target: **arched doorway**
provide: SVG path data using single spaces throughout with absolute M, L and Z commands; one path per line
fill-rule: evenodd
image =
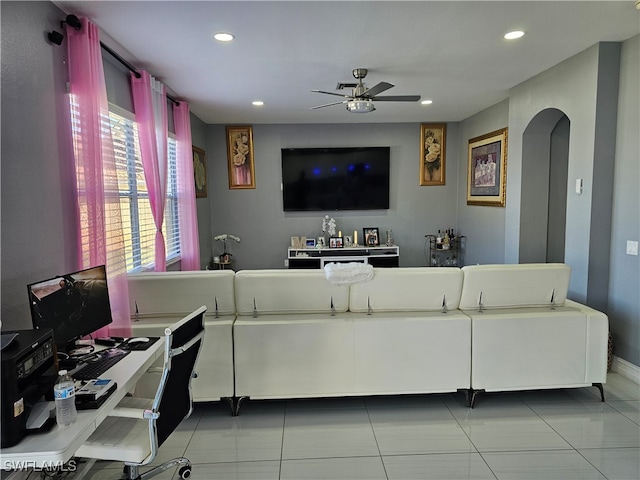
M 568 117 L 561 110 L 550 108 L 539 112 L 530 122 L 523 133 L 522 170 L 519 258 L 519 263 L 550 262 L 564 262 L 565 252 L 566 218 L 570 124 Z

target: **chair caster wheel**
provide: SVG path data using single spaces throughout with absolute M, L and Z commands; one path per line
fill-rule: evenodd
M 184 480 L 186 480 L 190 478 L 191 474 L 191 466 L 185 466 L 181 468 L 180 468 L 178 474 L 179 472 L 179 477 Z

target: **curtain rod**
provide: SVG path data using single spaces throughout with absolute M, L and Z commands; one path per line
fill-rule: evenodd
M 103 49 L 133 73 L 138 79 L 141 75 L 134 66 L 133 66 L 109 47 L 101 41 L 100 44 L 102 49 Z M 176 105 L 180 105 L 178 101 L 168 94 L 165 96 L 172 102 Z

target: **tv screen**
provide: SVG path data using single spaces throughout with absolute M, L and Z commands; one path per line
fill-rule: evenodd
M 347 148 L 282 148 L 283 211 L 316 211 L 389 209 L 390 147 L 349 147 Z
M 33 326 L 35 329 L 45 327 L 53 329 L 54 340 L 59 351 L 64 351 L 71 346 L 73 341 L 91 333 L 111 323 L 112 319 L 107 283 L 105 265 L 59 276 L 50 279 L 27 285 Z

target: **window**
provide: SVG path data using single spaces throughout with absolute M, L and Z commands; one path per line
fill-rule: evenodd
M 126 268 L 129 272 L 153 268 L 155 253 L 155 226 L 152 215 L 143 170 L 139 147 L 137 125 L 132 114 L 114 105 L 110 105 L 110 120 L 117 174 L 126 257 Z M 170 134 L 168 141 L 168 159 L 167 194 L 163 226 L 167 255 L 167 263 L 180 259 L 180 244 L 178 214 L 176 148 L 175 138 Z

